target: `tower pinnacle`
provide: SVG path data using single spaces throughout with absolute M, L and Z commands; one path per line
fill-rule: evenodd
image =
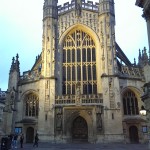
M 52 18 L 57 19 L 58 16 L 57 7 L 58 0 L 44 0 L 43 11 L 43 20 L 48 17 Z

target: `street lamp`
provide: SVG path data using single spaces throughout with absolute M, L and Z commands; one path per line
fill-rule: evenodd
M 142 116 L 146 116 L 148 111 L 149 114 L 150 112 L 150 111 L 146 109 L 145 108 L 142 104 L 141 108 L 140 113 Z M 148 141 L 149 139 L 148 144 L 148 149 L 150 149 L 150 137 L 149 133 L 150 135 L 149 130 L 148 128 Z M 150 129 L 150 126 L 148 126 L 149 127 Z
M 146 110 L 144 106 L 142 104 L 141 108 L 140 113 L 142 116 L 146 116 L 147 111 Z

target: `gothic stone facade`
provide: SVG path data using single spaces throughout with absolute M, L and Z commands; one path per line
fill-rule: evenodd
M 144 73 L 146 74 L 145 79 L 145 83 L 143 87 L 144 91 L 144 93 L 141 98 L 142 98 L 142 100 L 145 104 L 145 108 L 147 111 L 147 120 L 148 124 L 147 122 L 148 129 L 150 132 L 150 118 L 149 120 L 150 116 L 150 74 L 149 76 L 150 68 L 150 63 L 147 64 L 147 62 L 144 68 Z M 136 0 L 136 5 L 142 8 L 143 8 L 143 13 L 142 17 L 146 20 L 147 28 L 148 37 L 149 47 L 150 50 L 150 1 L 148 0 Z
M 3 112 L 5 105 L 6 96 L 6 92 L 5 91 L 1 91 L 1 88 L 0 91 L 0 140 L 2 135 L 3 136 L 5 133 L 3 131 L 4 127 L 3 124 L 4 126 L 3 122 L 4 120 L 3 116 Z
M 4 129 L 5 133 L 8 134 L 15 131 L 24 133 L 26 142 L 33 142 L 33 136 L 37 131 L 39 135 L 40 141 L 47 141 L 64 143 L 76 140 L 85 141 L 92 143 L 123 142 L 145 142 L 147 133 L 141 130 L 146 128 L 145 118 L 139 115 L 139 111 L 142 105 L 141 96 L 143 92 L 141 87 L 145 84 L 145 79 L 142 68 L 143 64 L 148 63 L 149 59 L 145 48 L 141 53 L 139 50 L 139 64 L 133 63 L 132 65 L 115 40 L 115 23 L 114 0 L 99 0 L 99 3 L 94 3 L 91 1 L 85 2 L 85 0 L 72 0 L 71 3 L 67 2 L 62 6 L 57 6 L 57 0 L 45 0 L 43 8 L 43 25 L 42 52 L 37 58 L 35 63 L 30 71 L 27 71 L 20 75 L 19 62 L 18 54 L 12 61 L 10 72 L 6 104 L 7 112 L 3 115 L 5 116 Z

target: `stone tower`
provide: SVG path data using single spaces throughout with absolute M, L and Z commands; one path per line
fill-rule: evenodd
M 100 33 L 99 37 L 100 35 L 102 54 L 102 62 L 103 60 L 102 68 L 103 72 L 107 74 L 108 75 L 113 75 L 117 73 L 116 63 L 115 44 L 115 19 L 114 4 L 114 0 L 100 0 L 99 3 L 99 17 Z
M 17 106 L 18 98 L 18 83 L 20 75 L 20 69 L 19 65 L 20 65 L 19 59 L 19 55 L 17 53 L 16 57 L 17 58 L 13 57 L 11 66 L 9 74 L 9 78 L 7 94 L 6 107 L 4 110 L 4 112 L 8 112 L 9 113 L 5 113 L 5 117 L 8 119 L 5 119 L 4 124 L 5 122 L 6 128 L 7 130 L 4 132 L 9 133 L 13 133 L 14 131 L 15 123 L 15 119 L 14 119 L 16 115 Z
M 122 121 L 121 111 L 119 111 L 121 102 L 120 101 L 120 96 L 119 94 L 120 90 L 119 83 L 119 79 L 117 75 L 118 72 L 116 56 L 115 36 L 115 15 L 114 4 L 114 0 L 99 0 L 99 23 L 100 33 L 99 38 L 100 36 L 100 46 L 102 54 L 101 56 L 102 64 L 102 82 L 103 98 L 108 100 L 109 101 L 104 101 L 104 107 L 105 105 L 104 112 L 104 123 L 106 134 L 111 134 L 116 133 L 121 134 L 123 130 L 121 126 L 122 122 L 121 119 Z M 116 123 L 119 127 L 121 127 L 116 129 Z M 112 128 L 109 128 L 111 124 Z M 107 119 L 110 118 L 112 119 Z
M 58 17 L 57 6 L 57 0 L 46 0 L 44 1 L 43 12 L 43 39 L 42 58 L 43 62 L 42 67 L 42 75 L 45 77 L 54 77 L 55 59 L 55 51 L 57 47 L 56 45 L 57 35 L 57 21 Z
M 39 87 L 40 93 L 41 93 L 39 98 L 41 101 L 41 106 L 43 106 L 43 108 L 39 115 L 41 115 L 41 120 L 38 122 L 42 122 L 38 124 L 38 132 L 41 133 L 45 133 L 44 137 L 42 138 L 46 138 L 46 136 L 50 136 L 50 139 L 53 140 L 54 132 L 54 109 L 53 109 L 55 97 L 55 52 L 57 48 L 57 23 L 58 16 L 57 7 L 57 0 L 46 0 L 44 1 L 43 12 L 43 28 L 42 47 L 42 51 L 41 55 L 42 63 L 41 76 L 43 79 Z M 43 128 L 43 120 L 44 119 L 48 120 L 46 121 L 44 129 Z M 44 114 L 45 118 L 43 118 L 43 116 Z M 44 102 L 43 100 L 44 98 Z

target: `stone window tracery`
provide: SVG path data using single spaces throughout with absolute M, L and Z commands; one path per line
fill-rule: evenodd
M 137 99 L 135 95 L 135 93 L 130 90 L 126 92 L 123 96 L 123 101 L 124 115 L 138 115 L 139 114 L 138 103 Z
M 81 30 L 74 30 L 74 31 L 68 34 L 65 39 L 63 45 L 63 81 L 62 86 L 63 90 L 63 94 L 75 94 L 76 85 L 78 82 L 81 86 L 81 90 L 83 94 L 96 94 L 97 92 L 97 87 L 96 68 L 96 57 L 95 55 L 96 51 L 95 47 L 95 43 L 91 37 L 86 33 Z
M 34 94 L 30 94 L 26 96 L 25 105 L 25 115 L 31 117 L 37 117 L 38 116 L 39 106 L 39 101 L 38 96 L 37 96 Z

